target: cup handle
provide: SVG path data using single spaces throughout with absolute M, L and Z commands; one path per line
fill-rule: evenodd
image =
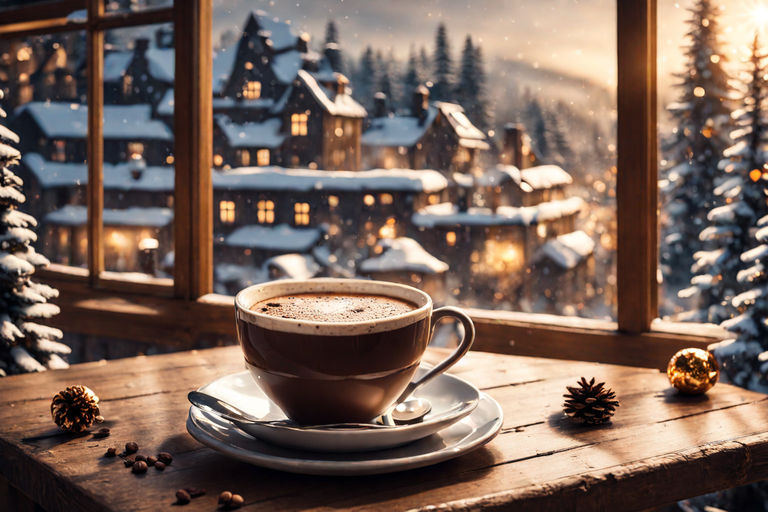
M 460 309 L 450 306 L 446 306 L 433 311 L 430 326 L 430 342 L 433 335 L 436 324 L 444 317 L 453 317 L 460 321 L 464 328 L 464 336 L 456 350 L 447 358 L 429 370 L 421 377 L 409 383 L 405 390 L 398 398 L 395 403 L 400 403 L 413 393 L 417 389 L 430 380 L 445 371 L 453 365 L 468 352 L 472 345 L 475 337 L 475 327 L 470 317 Z

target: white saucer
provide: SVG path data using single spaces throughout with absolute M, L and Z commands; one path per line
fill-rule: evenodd
M 265 424 L 234 423 L 238 428 L 255 437 L 275 444 L 295 449 L 337 453 L 380 450 L 402 445 L 429 436 L 469 415 L 479 405 L 480 393 L 473 385 L 457 377 L 447 374 L 440 374 L 414 393 L 414 397 L 427 398 L 433 407 L 422 422 L 383 429 L 311 429 Z M 283 411 L 268 398 L 253 379 L 248 371 L 221 377 L 198 390 L 232 404 L 255 417 L 266 421 L 287 419 Z M 417 371 L 417 376 L 427 370 L 423 367 Z
M 295 473 L 322 475 L 362 475 L 386 473 L 422 467 L 451 459 L 467 453 L 485 444 L 495 437 L 503 423 L 503 412 L 498 403 L 485 393 L 480 393 L 479 405 L 473 412 L 460 421 L 432 435 L 401 447 L 373 452 L 343 453 L 321 453 L 284 448 L 255 438 L 245 433 L 226 420 L 214 415 L 203 412 L 195 407 L 190 407 L 187 430 L 195 439 L 209 447 L 233 458 L 262 467 Z

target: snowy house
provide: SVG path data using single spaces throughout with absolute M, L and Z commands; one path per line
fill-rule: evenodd
M 121 51 L 106 53 L 104 60 L 104 72 L 105 104 L 147 104 L 156 105 L 173 86 L 175 73 L 174 52 L 173 48 L 150 48 L 150 39 L 140 38 L 135 40 L 133 51 Z
M 117 271 L 138 271 L 142 269 L 140 258 L 141 248 L 150 241 L 154 247 L 171 249 L 173 241 L 172 234 L 173 212 L 170 208 L 148 207 L 133 207 L 121 209 L 110 209 L 106 207 L 103 211 L 105 268 Z M 79 205 L 66 205 L 44 216 L 40 242 L 46 249 L 46 253 L 52 261 L 68 265 L 84 267 L 87 263 L 87 207 Z
M 231 119 L 224 115 L 217 115 L 214 120 L 214 132 L 213 136 L 214 144 L 214 167 L 221 167 L 227 165 L 236 167 L 259 166 L 266 166 L 277 164 L 280 159 L 280 148 L 287 136 L 281 132 L 282 122 L 281 118 L 272 118 L 259 122 L 234 123 Z
M 358 271 L 361 275 L 375 279 L 402 283 L 417 287 L 434 296 L 444 296 L 445 290 L 445 275 L 449 268 L 447 264 L 426 251 L 416 240 L 406 237 L 381 239 L 371 250 L 371 256 L 359 264 Z
M 429 103 L 429 93 L 427 87 L 421 86 L 414 91 L 409 115 L 391 115 L 384 109 L 376 109 L 376 115 L 361 138 L 366 166 L 387 167 L 406 167 L 415 169 L 432 168 L 443 171 L 447 175 L 457 172 L 467 172 L 474 169 L 477 165 L 478 152 L 489 149 L 485 134 L 470 122 L 459 104 L 444 102 Z
M 83 162 L 86 158 L 87 126 L 87 106 L 76 103 L 50 102 L 30 102 L 16 109 L 12 125 L 17 132 L 25 134 L 20 147 L 23 153 L 37 152 L 48 160 L 60 162 Z M 111 163 L 125 162 L 133 158 L 142 158 L 149 165 L 161 165 L 173 162 L 173 134 L 166 124 L 152 117 L 152 106 L 144 104 L 128 105 L 104 105 L 104 161 Z
M 217 237 L 217 253 L 221 256 L 221 261 L 241 265 L 252 265 L 259 266 L 266 262 L 271 257 L 290 253 L 309 254 L 318 245 L 322 238 L 323 232 L 320 228 L 291 226 L 287 224 L 271 225 L 242 225 L 224 237 Z
M 499 164 L 494 167 L 485 170 L 482 174 L 454 176 L 455 181 L 467 180 L 467 185 L 479 200 L 470 200 L 469 203 L 479 206 L 486 206 L 494 209 L 500 206 L 533 206 L 540 203 L 565 199 L 566 195 L 566 187 L 574 181 L 571 175 L 560 167 L 555 165 L 543 165 L 521 169 L 512 165 Z

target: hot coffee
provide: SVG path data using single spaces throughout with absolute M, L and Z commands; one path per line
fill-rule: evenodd
M 252 305 L 251 310 L 275 317 L 316 322 L 362 322 L 387 318 L 404 314 L 414 310 L 418 307 L 411 302 L 388 296 L 346 293 L 303 293 L 291 295 L 285 295 L 262 300 Z

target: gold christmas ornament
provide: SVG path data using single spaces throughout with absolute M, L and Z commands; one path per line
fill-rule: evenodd
M 568 393 L 562 396 L 567 399 L 563 405 L 565 414 L 576 422 L 594 425 L 608 422 L 615 412 L 615 408 L 620 405 L 616 397 L 615 392 L 605 386 L 603 382 L 595 384 L 594 376 L 589 382 L 582 376 L 577 387 L 566 386 Z
M 100 420 L 98 403 L 100 398 L 90 389 L 82 384 L 66 388 L 55 395 L 51 404 L 51 412 L 54 422 L 63 430 L 67 432 L 78 433 L 85 431 L 95 422 Z
M 682 393 L 689 394 L 702 394 L 709 390 L 717 382 L 719 375 L 719 368 L 716 360 L 710 352 L 696 348 L 688 348 L 678 351 L 671 359 L 667 368 L 667 373 L 670 383 Z

